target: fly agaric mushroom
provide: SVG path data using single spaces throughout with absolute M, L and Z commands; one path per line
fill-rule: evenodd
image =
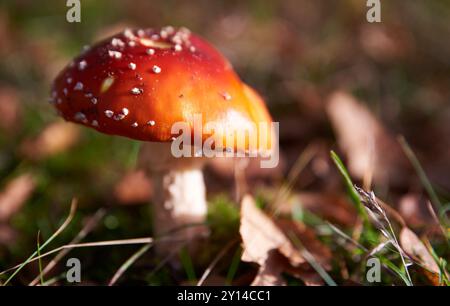
M 144 141 L 138 161 L 153 177 L 154 185 L 153 217 L 155 234 L 160 235 L 190 223 L 204 222 L 207 210 L 205 188 L 202 172 L 203 158 L 175 158 L 171 152 L 171 143 L 174 138 L 170 129 L 176 122 L 185 122 L 194 128 L 194 115 L 201 115 L 201 126 L 211 121 L 216 123 L 226 131 L 220 137 L 231 131 L 242 129 L 244 124 L 272 123 L 271 118 L 260 96 L 252 89 L 243 83 L 233 70 L 230 63 L 215 49 L 205 41 L 184 28 L 166 27 L 159 29 L 126 30 L 87 49 L 64 69 L 55 80 L 52 93 L 52 102 L 61 116 L 68 120 L 90 127 L 106 134 L 118 135 Z M 235 142 L 224 146 L 216 142 L 214 147 L 225 150 L 248 150 L 250 141 L 239 144 Z M 257 142 L 257 150 L 272 148 L 272 136 L 269 131 L 269 137 Z M 184 239 L 191 238 L 198 230 L 192 227 L 179 232 L 178 237 Z M 202 144 L 212 134 L 203 131 L 200 136 Z M 261 132 L 259 128 L 254 134 L 248 137 L 254 137 Z

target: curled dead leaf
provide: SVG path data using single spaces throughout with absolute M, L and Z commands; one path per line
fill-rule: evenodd
M 242 239 L 244 248 L 242 256 L 242 261 L 255 262 L 262 266 L 268 259 L 269 255 L 272 250 L 277 250 L 283 255 L 288 258 L 292 265 L 298 265 L 305 262 L 299 251 L 295 248 L 291 242 L 272 220 L 257 207 L 252 197 L 247 195 L 242 199 L 240 232 Z
M 18 212 L 31 195 L 35 187 L 35 182 L 33 178 L 30 174 L 24 174 L 20 176 L 15 178 L 6 185 L 3 190 L 0 194 L 0 222 L 4 222 L 10 219 L 14 214 Z
M 22 109 L 21 105 L 19 102 L 19 97 L 18 92 L 14 88 L 8 87 L 0 87 L 0 112 L 2 115 L 2 120 L 0 120 L 0 129 L 10 132 L 14 132 L 18 130 L 17 128 L 20 124 Z
M 251 284 L 253 286 L 279 286 L 286 285 L 286 283 L 280 274 L 287 268 L 285 267 L 290 265 L 286 262 L 286 258 L 282 255 L 276 250 L 271 250 L 268 254 L 266 261 L 260 267 L 257 274 Z
M 359 39 L 364 52 L 368 54 L 373 59 L 380 62 L 389 62 L 401 59 L 413 50 L 412 37 L 408 31 L 402 27 L 396 26 L 385 27 L 383 26 L 375 26 L 367 24 L 361 27 Z
M 6 224 L 1 224 L 0 222 L 0 245 L 8 245 L 12 244 L 15 240 L 17 238 L 18 234 L 10 225 Z
M 413 231 L 406 227 L 403 227 L 400 233 L 399 238 L 401 246 L 405 253 L 406 253 L 419 264 L 412 267 L 419 273 L 424 275 L 433 285 L 438 286 L 442 285 L 441 280 L 439 267 L 428 249 L 425 244 L 421 241 Z
M 30 159 L 37 160 L 44 158 L 66 151 L 75 145 L 78 141 L 80 137 L 80 132 L 78 127 L 74 124 L 70 124 L 60 121 L 48 124 L 36 138 L 26 140 L 21 146 L 21 153 Z
M 407 227 L 403 227 L 400 233 L 399 237 L 400 243 L 404 251 L 410 256 L 414 258 L 426 268 L 430 271 L 435 273 L 439 273 L 439 267 L 423 242 L 418 238 L 416 234 Z
M 363 104 L 358 102 L 354 97 L 347 93 L 343 92 L 334 92 L 328 99 L 326 108 L 327 114 L 337 135 L 339 145 L 346 155 L 348 159 L 348 167 L 351 174 L 358 179 L 368 179 L 373 177 L 375 182 L 396 181 L 400 179 L 399 173 L 405 168 L 405 162 L 399 144 L 393 139 L 381 124 L 375 117 Z
M 274 221 L 261 210 L 256 205 L 252 197 L 247 195 L 242 199 L 240 232 L 243 243 L 243 248 L 242 261 L 258 263 L 259 267 L 258 272 L 251 285 L 284 285 L 285 281 L 282 277 L 282 273 L 285 272 L 300 279 L 307 285 L 320 285 L 324 282 L 317 273 L 305 260 L 300 250 L 295 247 L 290 239 L 291 235 L 295 236 L 312 255 L 317 262 L 325 269 L 331 269 L 332 252 L 318 240 L 313 231 L 301 223 L 290 220 L 280 220 Z

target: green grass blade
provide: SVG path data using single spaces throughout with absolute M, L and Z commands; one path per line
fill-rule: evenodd
M 38 255 L 38 253 L 57 237 L 67 226 L 72 220 L 75 214 L 76 209 L 77 205 L 77 201 L 75 198 L 73 201 L 72 199 L 71 209 L 69 215 L 63 223 L 53 235 L 39 247 L 37 251 L 36 251 L 12 273 L 3 285 L 7 285 L 23 268 L 24 267 L 36 256 Z
M 240 247 L 238 247 L 234 255 L 233 256 L 232 260 L 227 273 L 226 279 L 226 283 L 227 285 L 231 285 L 234 278 L 236 274 L 240 263 L 242 252 L 242 248 Z
M 404 271 L 403 271 L 393 263 L 389 260 L 385 258 L 381 258 L 383 263 L 392 271 L 403 280 L 404 283 L 408 286 L 412 286 L 412 284 L 410 281 L 410 280 Z
M 326 271 L 316 260 L 312 254 L 304 247 L 300 240 L 296 237 L 294 233 L 290 232 L 289 235 L 294 244 L 301 252 L 304 258 L 313 268 L 320 276 L 325 282 L 328 286 L 337 286 L 337 284 Z
M 367 213 L 362 203 L 361 202 L 359 195 L 355 188 L 353 183 L 347 170 L 342 161 L 339 157 L 334 151 L 330 151 L 330 155 L 332 159 L 339 171 L 343 177 L 346 184 L 352 200 L 356 206 L 361 217 L 363 218 L 364 224 L 366 227 L 370 227 L 370 225 Z
M 180 252 L 179 256 L 183 267 L 186 273 L 189 282 L 196 283 L 197 278 L 196 275 L 194 267 L 192 262 L 191 257 L 186 247 L 183 247 Z
M 40 281 L 42 286 L 45 282 L 44 283 L 43 273 L 42 264 L 40 248 L 40 231 L 38 231 L 37 238 L 37 255 L 39 259 L 38 261 L 39 273 Z
M 419 161 L 415 154 L 403 136 L 399 136 L 398 140 L 405 154 L 411 163 L 420 179 L 422 184 L 427 192 L 432 202 L 440 213 L 442 205 L 433 187 Z

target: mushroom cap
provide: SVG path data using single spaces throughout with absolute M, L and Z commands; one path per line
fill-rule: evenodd
M 215 122 L 215 130 L 223 127 L 223 135 L 235 132 L 250 124 L 256 125 L 257 131 L 249 136 L 257 138 L 261 131 L 267 133 L 267 128 L 259 128 L 259 123 L 263 122 L 270 125 L 271 117 L 261 97 L 252 89 L 241 81 L 228 61 L 211 45 L 185 28 L 164 27 L 160 29 L 151 29 L 127 30 L 100 42 L 88 48 L 61 71 L 54 82 L 52 90 L 52 103 L 64 119 L 91 127 L 103 133 L 123 136 L 138 140 L 160 142 L 168 142 L 173 140 L 171 129 L 175 122 L 185 122 L 194 128 L 194 115 L 201 115 L 202 126 L 209 122 Z M 224 149 L 249 150 L 250 138 L 243 144 L 225 144 Z M 258 143 L 258 149 L 271 148 L 272 136 L 269 131 L 268 139 Z M 213 134 L 202 130 L 202 140 L 204 141 Z

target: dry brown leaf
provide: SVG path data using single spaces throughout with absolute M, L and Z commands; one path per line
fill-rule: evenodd
M 261 266 L 267 262 L 270 252 L 274 250 L 278 250 L 283 255 L 288 258 L 291 264 L 298 265 L 305 262 L 303 257 L 286 236 L 269 217 L 260 210 L 256 205 L 252 197 L 247 195 L 242 199 L 241 210 L 241 219 L 240 232 L 243 243 L 243 249 L 242 260 L 248 262 L 253 262 L 257 263 Z
M 317 273 L 317 271 L 309 265 L 302 265 L 298 267 L 294 267 L 289 265 L 290 266 L 286 266 L 285 272 L 301 280 L 308 286 L 319 286 L 324 285 L 324 281 L 321 276 Z
M 17 36 L 15 31 L 12 29 L 16 28 L 12 25 L 11 18 L 7 12 L 7 11 L 3 9 L 1 10 L 0 11 L 0 40 L 2 43 L 2 48 L 0 48 L 0 55 L 3 56 L 6 54 L 10 54 L 11 50 L 13 47 L 18 37 Z
M 360 34 L 359 39 L 364 51 L 373 59 L 380 62 L 390 62 L 395 60 L 399 60 L 406 56 L 410 52 L 412 51 L 412 38 L 409 32 L 400 27 L 392 27 L 394 26 L 386 27 L 381 25 L 377 26 L 367 24 L 362 26 L 360 29 Z
M 18 212 L 30 196 L 35 188 L 35 183 L 33 177 L 29 174 L 23 174 L 8 183 L 0 194 L 0 222 L 5 222 L 10 218 L 17 212 Z
M 31 159 L 41 159 L 66 151 L 75 145 L 78 141 L 80 137 L 79 128 L 74 124 L 66 123 L 62 121 L 58 121 L 47 125 L 39 135 L 35 139 L 27 140 L 22 144 L 21 149 L 22 153 L 27 157 Z
M 399 180 L 399 171 L 405 167 L 405 161 L 402 157 L 401 149 L 398 143 L 392 138 L 375 117 L 363 104 L 358 102 L 354 97 L 347 93 L 343 92 L 334 92 L 328 99 L 326 110 L 337 136 L 339 145 L 346 155 L 348 160 L 348 167 L 351 174 L 358 179 L 362 179 L 373 176 L 374 181 L 386 183 L 386 180 Z
M 1 224 L 0 222 L 0 245 L 9 245 L 13 243 L 16 239 L 18 235 L 18 234 L 10 225 L 6 224 Z
M 276 223 L 259 209 L 251 196 L 247 195 L 242 199 L 241 216 L 241 224 L 240 231 L 243 243 L 243 248 L 242 261 L 258 263 L 259 267 L 257 274 L 252 282 L 252 285 L 285 285 L 285 281 L 282 277 L 282 272 L 286 272 L 302 280 L 307 285 L 319 285 L 324 282 L 313 268 L 307 264 L 299 250 L 294 247 L 290 240 L 277 224 L 278 224 L 284 229 L 298 238 L 324 268 L 329 269 L 332 255 L 330 250 L 318 241 L 314 234 L 304 226 L 302 224 L 288 221 L 278 221 Z
M 404 251 L 410 256 L 417 259 L 422 265 L 430 271 L 435 273 L 439 273 L 439 268 L 432 256 L 422 241 L 418 238 L 416 234 L 407 227 L 403 227 L 400 233 L 399 240 L 400 238 L 400 243 Z
M 280 254 L 277 250 L 273 250 L 269 252 L 267 259 L 265 263 L 259 267 L 258 272 L 251 284 L 253 286 L 279 286 L 286 285 L 286 283 L 281 276 L 281 274 L 286 268 L 286 258 Z
M 19 97 L 18 92 L 14 88 L 8 87 L 0 87 L 0 112 L 2 115 L 2 120 L 0 120 L 0 128 L 5 130 L 9 132 L 13 132 L 18 131 L 18 127 L 20 126 L 21 116 L 22 110 L 21 105 L 19 102 Z
M 115 185 L 114 190 L 114 194 L 117 199 L 120 203 L 125 204 L 141 203 L 150 200 L 152 193 L 152 185 L 150 179 L 148 178 L 143 170 L 136 170 L 128 173 Z

